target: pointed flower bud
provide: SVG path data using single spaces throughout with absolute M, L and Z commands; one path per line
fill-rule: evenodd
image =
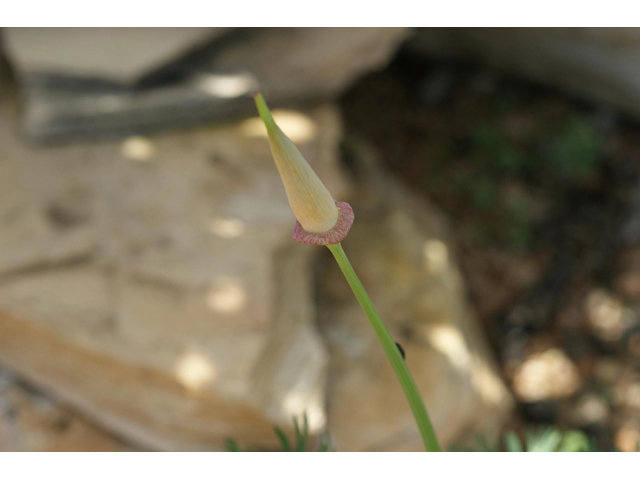
M 271 150 L 286 191 L 289 203 L 297 220 L 293 237 L 296 242 L 323 245 L 338 244 L 347 234 L 353 222 L 354 217 L 352 209 L 347 203 L 335 201 L 329 192 L 291 141 L 276 124 L 266 103 L 261 94 L 255 93 L 255 100 L 259 113 L 266 127 Z

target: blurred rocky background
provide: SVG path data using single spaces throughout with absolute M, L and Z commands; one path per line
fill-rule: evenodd
M 546 425 L 585 431 L 600 450 L 635 450 L 640 439 L 640 127 L 640 29 L 298 29 L 178 28 L 174 29 L 2 29 L 0 33 L 0 450 L 222 450 L 227 438 L 260 450 L 278 449 L 273 424 L 290 433 L 293 418 L 306 414 L 313 438 L 327 433 L 335 450 L 419 450 L 422 446 L 410 412 L 381 348 L 327 250 L 292 242 L 293 218 L 253 105 L 252 92 L 259 87 L 275 111 L 276 119 L 337 198 L 352 203 L 357 219 L 344 247 L 397 341 L 402 345 L 442 442 L 450 448 L 470 443 L 478 433 L 497 439 L 504 430 Z

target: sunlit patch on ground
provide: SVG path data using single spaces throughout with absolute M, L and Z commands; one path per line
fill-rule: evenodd
M 308 116 L 299 112 L 284 110 L 273 110 L 272 112 L 274 119 L 283 132 L 295 143 L 305 143 L 314 139 L 317 133 L 317 127 L 314 121 Z M 243 134 L 249 137 L 265 137 L 266 139 L 267 134 L 265 126 L 259 117 L 256 117 L 245 120 L 240 127 Z
M 630 313 L 625 310 L 621 302 L 611 296 L 603 290 L 598 289 L 592 292 L 587 296 L 586 303 L 586 310 L 588 322 L 596 335 L 603 340 L 608 341 L 614 341 L 619 339 L 627 327 L 632 323 Z
M 582 396 L 576 405 L 573 417 L 576 424 L 586 426 L 586 425 L 603 424 L 609 420 L 610 415 L 610 411 L 608 406 L 604 399 L 599 395 L 593 393 L 589 393 Z
M 221 98 L 233 98 L 242 96 L 250 93 L 256 88 L 257 84 L 255 78 L 247 74 L 226 75 L 216 74 L 199 74 L 193 81 L 198 88 L 209 95 Z
M 530 356 L 516 369 L 513 381 L 513 387 L 516 394 L 523 401 L 531 402 L 566 397 L 576 392 L 580 385 L 580 378 L 577 367 L 561 349 L 553 348 Z
M 301 397 L 300 393 L 292 392 L 287 395 L 283 402 L 283 407 L 289 418 L 296 417 L 299 421 L 306 413 L 308 421 L 309 429 L 312 432 L 321 430 L 326 425 L 326 416 L 323 407 L 315 401 Z
M 156 151 L 155 147 L 152 141 L 144 137 L 138 136 L 133 136 L 124 140 L 121 146 L 121 152 L 124 158 L 132 161 L 141 162 L 147 162 L 153 159 Z
M 229 239 L 241 237 L 245 232 L 245 223 L 238 219 L 216 218 L 211 220 L 209 228 L 212 233 L 220 237 Z
M 190 351 L 181 356 L 178 361 L 175 368 L 176 375 L 179 381 L 187 388 L 194 391 L 199 391 L 211 384 L 215 380 L 217 372 L 215 366 L 203 355 L 194 351 Z
M 212 311 L 227 314 L 239 312 L 245 306 L 246 300 L 246 289 L 239 283 L 232 280 L 226 280 L 211 288 L 206 298 L 207 305 Z
M 471 357 L 465 340 L 459 329 L 451 325 L 438 325 L 429 329 L 428 335 L 428 339 L 435 349 L 443 354 L 447 357 L 454 367 L 461 371 L 465 372 L 469 370 L 471 363 Z
M 441 240 L 431 239 L 425 243 L 424 251 L 427 269 L 431 274 L 435 275 L 444 272 L 447 268 L 449 264 L 448 250 L 446 245 Z
M 624 452 L 636 452 L 640 451 L 640 426 L 636 423 L 630 423 L 617 430 L 615 437 L 615 444 L 618 449 Z
M 484 402 L 488 404 L 498 404 L 504 401 L 505 397 L 504 390 L 504 386 L 500 377 L 493 371 L 482 357 L 473 355 L 473 368 L 472 372 L 474 385 Z

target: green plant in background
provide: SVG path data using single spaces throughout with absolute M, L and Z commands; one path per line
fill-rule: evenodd
M 551 205 L 559 201 L 567 191 L 593 187 L 601 172 L 603 141 L 600 135 L 587 119 L 575 112 L 564 112 L 542 106 L 533 106 L 508 96 L 493 98 L 498 107 L 482 121 L 454 128 L 450 135 L 439 135 L 425 144 L 426 156 L 421 171 L 424 176 L 423 185 L 429 196 L 458 221 L 465 238 L 475 244 L 500 246 L 523 252 L 531 251 L 536 245 L 536 231 L 548 217 Z
M 562 432 L 554 427 L 543 427 L 536 429 L 528 429 L 524 431 L 523 438 L 513 431 L 506 432 L 501 439 L 494 443 L 488 441 L 484 434 L 476 434 L 474 446 L 465 448 L 457 446 L 452 447 L 451 451 L 483 452 L 596 452 L 595 443 L 584 433 L 578 430 L 569 430 Z M 297 418 L 293 416 L 294 436 L 291 440 L 277 425 L 273 427 L 276 436 L 283 452 L 306 452 L 310 444 L 308 420 L 305 412 L 300 423 Z M 321 452 L 333 451 L 328 434 L 325 432 L 320 438 L 316 451 Z M 237 442 L 228 437 L 225 441 L 225 450 L 229 452 L 239 452 L 243 451 Z M 257 451 L 257 448 L 251 448 L 247 451 Z M 640 444 L 637 450 L 640 451 Z
M 293 421 L 295 434 L 294 438 L 290 440 L 282 430 L 276 426 L 273 427 L 281 448 L 285 452 L 305 452 L 310 444 L 309 437 L 308 418 L 304 412 L 301 425 L 297 418 L 293 416 Z M 328 434 L 323 434 L 320 438 L 317 450 L 319 452 L 326 452 L 331 451 L 331 446 Z M 241 452 L 242 450 L 237 442 L 230 438 L 225 439 L 225 449 L 230 452 Z M 251 451 L 257 451 L 254 447 Z
M 586 435 L 582 432 L 577 430 L 570 430 L 562 433 L 558 430 L 547 426 L 536 431 L 532 430 L 525 431 L 523 444 L 517 434 L 513 431 L 505 433 L 504 441 L 507 451 L 512 452 L 583 452 L 594 451 L 593 446 Z
M 570 118 L 558 135 L 553 138 L 546 149 L 546 159 L 548 167 L 559 179 L 577 182 L 585 181 L 594 175 L 597 169 L 599 160 L 602 150 L 601 140 L 594 128 L 585 120 L 578 118 Z
M 440 451 L 440 447 L 423 401 L 411 374 L 398 347 L 380 317 L 349 262 L 340 243 L 347 235 L 353 223 L 354 217 L 351 207 L 345 202 L 336 202 L 294 145 L 276 124 L 261 94 L 256 93 L 255 98 L 258 111 L 266 127 L 273 156 L 284 185 L 290 205 L 297 220 L 294 230 L 293 238 L 296 242 L 327 246 L 331 251 L 373 328 L 394 370 L 408 401 L 427 451 Z
M 532 429 L 525 430 L 524 435 L 524 441 L 522 441 L 520 436 L 514 431 L 505 432 L 501 442 L 491 445 L 487 440 L 485 436 L 481 434 L 476 436 L 476 447 L 463 449 L 457 448 L 456 450 L 490 452 L 498 452 L 503 451 L 514 452 L 596 452 L 594 443 L 582 432 L 578 430 L 570 430 L 563 432 L 557 429 L 550 427 L 544 427 L 536 430 Z

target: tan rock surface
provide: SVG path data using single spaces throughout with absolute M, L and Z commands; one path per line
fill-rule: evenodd
M 67 409 L 59 406 L 46 397 L 19 384 L 14 377 L 3 372 L 0 376 L 0 451 L 68 451 L 79 452 L 130 451 L 130 447 L 119 441 Z
M 327 355 L 315 327 L 308 264 L 316 250 L 295 244 L 290 238 L 294 221 L 262 131 L 253 120 L 145 140 L 153 147 L 135 155 L 123 144 L 112 142 L 31 151 L 18 141 L 12 128 L 12 119 L 6 108 L 1 112 L 0 196 L 0 363 L 142 448 L 161 449 L 217 449 L 227 435 L 244 444 L 275 448 L 272 424 L 290 425 L 291 416 L 307 410 L 314 433 L 325 425 L 324 396 Z M 282 124 L 337 197 L 346 187 L 335 162 L 340 130 L 338 115 L 332 107 L 323 107 L 309 113 L 285 113 Z
M 392 56 L 399 45 L 412 31 L 407 28 L 270 28 L 253 30 L 247 37 L 226 49 L 213 63 L 213 70 L 217 73 L 249 73 L 260 81 L 260 86 L 273 104 L 281 98 L 289 102 L 311 98 L 336 96 L 351 84 L 358 76 L 384 66 Z
M 222 94 L 234 91 L 242 82 L 232 85 L 216 75 L 250 74 L 257 78 L 270 97 L 279 96 L 290 99 L 338 94 L 360 75 L 385 64 L 398 46 L 412 31 L 408 28 L 369 28 L 248 28 L 233 32 L 233 38 L 225 41 L 222 50 L 204 71 L 212 73 L 214 82 L 207 82 L 206 73 L 200 79 L 205 90 L 209 87 Z M 7 54 L 20 74 L 40 73 L 105 79 L 129 84 L 187 54 L 199 46 L 230 32 L 234 28 L 5 28 L 5 42 Z
M 183 28 L 126 28 L 122 27 L 92 28 L 14 28 L 5 28 L 6 44 L 8 51 L 18 70 L 22 73 L 42 72 L 93 77 L 100 77 L 125 83 L 133 83 L 146 74 L 178 58 L 200 44 L 225 32 L 226 28 L 197 27 Z
M 343 243 L 345 251 L 393 336 L 404 348 L 408 365 L 424 398 L 441 443 L 445 446 L 473 431 L 491 435 L 509 414 L 513 402 L 500 377 L 482 334 L 465 300 L 464 288 L 443 220 L 435 208 L 402 188 L 385 174 L 378 171 L 372 152 L 359 145 L 355 151 L 359 162 L 359 187 L 352 205 L 357 216 L 354 227 Z M 319 321 L 331 355 L 330 378 L 328 397 L 329 429 L 338 451 L 382 450 L 421 451 L 423 447 L 410 410 L 393 371 L 367 320 L 331 258 L 328 254 L 320 273 Z
M 307 411 L 313 433 L 327 425 L 338 450 L 415 450 L 421 447 L 409 409 L 373 333 L 330 257 L 321 262 L 320 312 L 316 315 L 311 264 L 323 250 L 293 243 L 290 236 L 294 220 L 259 124 L 253 120 L 189 132 L 127 141 L 32 150 L 17 141 L 12 115 L 0 96 L 0 314 L 0 364 L 136 448 L 169 450 L 220 449 L 227 436 L 246 446 L 278 448 L 271 424 L 290 425 L 291 416 Z M 471 430 L 491 430 L 508 414 L 510 402 L 464 300 L 464 292 L 441 218 L 437 212 L 373 170 L 365 169 L 368 188 L 361 187 L 354 203 L 357 221 L 344 246 L 385 320 L 402 346 L 444 444 Z M 312 111 L 280 114 L 281 126 L 294 140 L 336 198 L 348 200 L 345 179 L 336 162 L 341 120 L 331 106 Z M 28 441 L 13 449 L 73 449 L 73 444 Z M 6 442 L 6 427 L 0 427 L 0 442 Z M 324 335 L 317 333 L 316 319 Z

